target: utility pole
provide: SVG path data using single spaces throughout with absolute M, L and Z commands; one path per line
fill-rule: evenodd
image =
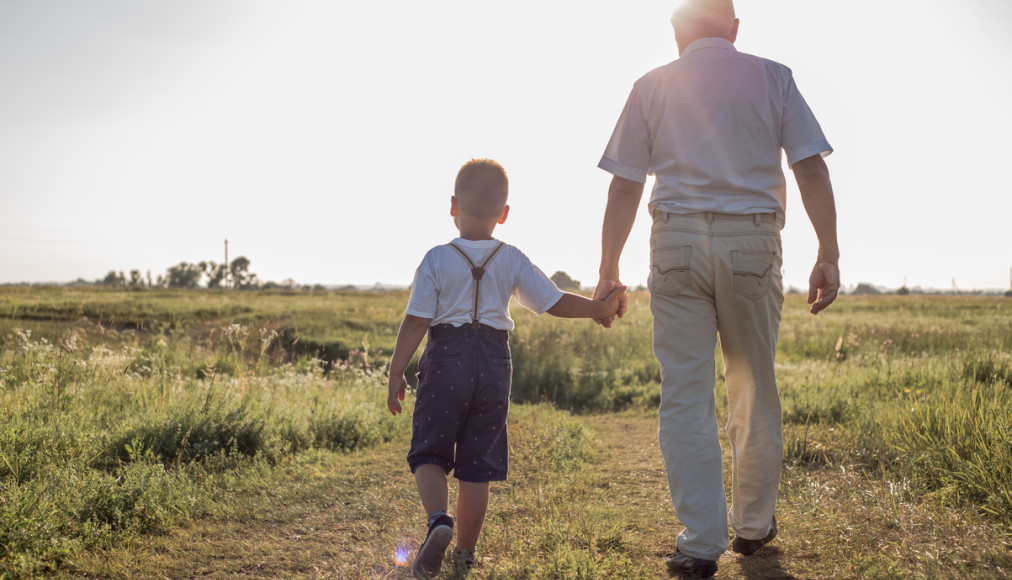
M 224 284 L 226 290 L 229 285 L 230 271 L 228 259 L 228 242 L 227 237 L 224 241 L 224 262 L 226 270 Z

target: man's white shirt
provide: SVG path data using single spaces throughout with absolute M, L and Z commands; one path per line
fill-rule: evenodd
M 810 109 L 796 87 L 791 70 L 776 62 L 738 52 L 729 40 L 706 37 L 692 42 L 677 60 L 645 74 L 635 84 L 598 167 L 622 178 L 643 183 L 650 174 L 657 176 L 649 207 L 672 213 L 716 212 L 734 214 L 775 213 L 783 217 L 786 206 L 786 184 L 781 163 L 781 150 L 785 151 L 789 165 L 816 154 L 827 155 L 833 151 Z

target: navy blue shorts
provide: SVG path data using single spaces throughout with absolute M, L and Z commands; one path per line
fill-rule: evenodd
M 413 474 L 420 464 L 437 464 L 460 481 L 475 482 L 501 481 L 506 479 L 508 470 L 508 445 L 506 423 L 509 406 L 512 366 L 507 332 L 482 325 L 475 329 L 466 324 L 459 327 L 443 324 L 429 328 L 427 344 L 419 362 L 418 387 L 414 410 L 411 447 L 407 459 Z

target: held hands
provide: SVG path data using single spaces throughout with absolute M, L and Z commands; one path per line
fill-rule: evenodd
M 812 305 L 810 310 L 812 314 L 817 314 L 828 306 L 836 299 L 840 286 L 840 275 L 838 265 L 827 262 L 817 262 L 810 277 L 810 285 L 808 299 L 808 303 Z
M 616 280 L 600 280 L 595 290 L 593 297 L 594 300 L 601 300 L 609 304 L 609 311 L 615 313 L 607 317 L 599 319 L 595 319 L 595 322 L 607 328 L 610 328 L 615 318 L 622 318 L 627 311 L 628 297 L 626 293 L 626 286 L 622 285 L 620 281 Z
M 388 384 L 388 407 L 392 414 L 396 415 L 402 412 L 402 407 L 399 401 L 404 401 L 407 385 L 405 375 L 401 374 L 397 376 L 391 375 Z

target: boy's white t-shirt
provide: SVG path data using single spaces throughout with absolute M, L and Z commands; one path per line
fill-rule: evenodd
M 510 331 L 515 327 L 507 306 L 511 297 L 515 297 L 521 305 L 538 314 L 543 313 L 556 304 L 563 295 L 562 291 L 516 247 L 505 244 L 488 265 L 480 284 L 478 321 L 493 328 Z M 446 324 L 457 326 L 471 323 L 475 281 L 469 263 L 450 245 L 440 245 L 428 251 L 416 272 L 406 313 L 420 318 L 432 318 L 431 325 Z M 476 266 L 480 265 L 498 244 L 498 240 L 469 240 L 458 238 L 452 241 L 469 256 Z

